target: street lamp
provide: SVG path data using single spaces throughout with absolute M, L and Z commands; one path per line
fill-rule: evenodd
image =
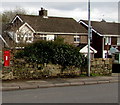
M 90 58 L 91 58 L 90 55 L 90 42 L 92 35 L 91 27 L 90 14 L 90 0 L 88 2 L 88 75 L 90 78 L 90 65 L 91 67 Z

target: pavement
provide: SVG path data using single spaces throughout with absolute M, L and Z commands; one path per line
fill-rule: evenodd
M 87 77 L 71 78 L 61 78 L 51 79 L 37 80 L 33 80 L 17 81 L 3 81 L 2 84 L 1 89 L 2 87 L 2 91 L 9 91 L 16 90 L 31 89 L 43 88 L 58 87 L 71 86 L 90 85 L 97 84 L 112 83 L 120 82 L 119 77 L 120 79 L 120 74 L 118 73 L 119 74 L 115 74 L 117 73 L 113 74 L 110 76 L 101 76 L 91 77 Z

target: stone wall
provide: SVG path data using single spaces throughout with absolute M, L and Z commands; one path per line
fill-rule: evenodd
M 1 78 L 4 80 L 10 79 L 8 80 L 15 79 L 33 79 L 45 77 L 54 76 L 58 76 L 59 73 L 60 75 L 61 67 L 60 65 L 48 64 L 46 65 L 45 63 L 44 65 L 40 64 L 32 63 L 28 63 L 24 60 L 16 59 L 18 60 L 14 60 L 14 64 L 9 67 L 3 67 L 2 74 Z M 91 75 L 94 76 L 100 76 L 111 75 L 112 71 L 112 59 L 111 59 L 96 58 L 91 61 Z M 65 75 L 71 74 L 73 75 L 77 75 L 79 76 L 83 74 L 83 73 L 87 74 L 87 64 L 86 67 L 82 68 L 68 67 L 64 72 Z
M 94 58 L 91 62 L 91 73 L 95 74 L 106 75 L 113 73 L 112 72 L 112 59 L 110 58 Z

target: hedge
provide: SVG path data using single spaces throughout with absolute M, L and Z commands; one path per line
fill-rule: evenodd
M 67 66 L 84 67 L 87 63 L 87 58 L 85 58 L 82 54 L 81 55 L 79 51 L 80 49 L 74 46 L 66 44 L 67 43 L 61 43 L 57 41 L 39 41 L 37 42 L 36 42 L 25 47 L 24 50 L 20 51 L 16 53 L 15 58 L 20 58 L 24 59 L 28 62 L 30 62 L 38 64 L 42 64 L 46 63 L 46 64 L 50 63 L 54 64 L 58 64 L 62 66 L 62 68 L 61 72 L 63 72 L 63 71 Z

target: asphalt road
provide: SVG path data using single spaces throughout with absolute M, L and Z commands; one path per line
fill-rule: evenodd
M 3 103 L 118 103 L 118 83 L 107 83 L 109 84 L 105 84 L 89 85 L 77 86 L 63 87 L 45 88 L 35 89 L 11 91 L 4 91 L 3 94 Z

